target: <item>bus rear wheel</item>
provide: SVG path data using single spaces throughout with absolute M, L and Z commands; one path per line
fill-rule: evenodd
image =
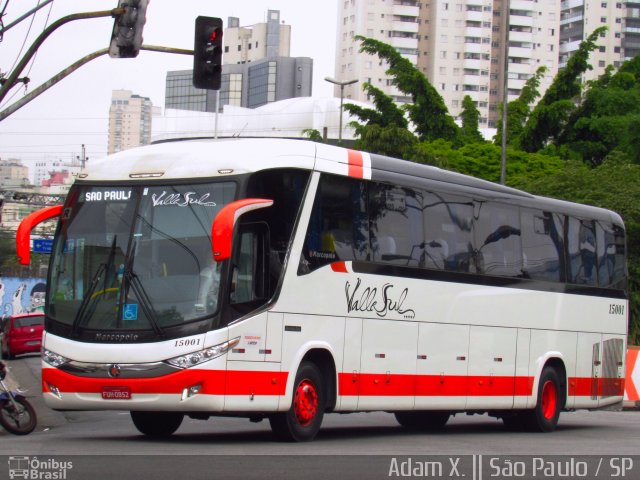
M 274 414 L 269 417 L 270 425 L 277 439 L 283 441 L 295 442 L 310 441 L 315 437 L 320 429 L 324 414 L 325 406 L 325 393 L 323 387 L 322 376 L 317 366 L 311 362 L 303 362 L 297 372 L 294 385 L 292 406 L 288 411 Z
M 131 417 L 134 424 L 139 431 L 144 434 L 151 437 L 167 437 L 173 434 L 179 427 L 183 421 L 184 415 L 180 413 L 174 412 L 137 411 L 130 411 Z
M 559 418 L 560 412 L 564 404 L 564 395 L 561 389 L 561 382 L 557 370 L 550 366 L 543 368 L 539 383 L 536 407 L 532 410 L 521 413 L 523 423 L 526 430 L 534 432 L 550 432 L 556 429 Z
M 405 412 L 396 412 L 394 415 L 399 424 L 406 428 L 416 430 L 438 430 L 443 428 L 447 422 L 450 416 L 450 413 L 445 411 L 409 411 Z

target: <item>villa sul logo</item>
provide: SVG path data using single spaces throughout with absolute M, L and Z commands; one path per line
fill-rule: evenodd
M 393 284 L 386 284 L 379 290 L 375 287 L 369 287 L 361 288 L 362 280 L 357 278 L 356 284 L 352 285 L 348 280 L 345 285 L 345 290 L 348 313 L 355 312 L 375 313 L 378 317 L 385 318 L 390 312 L 395 312 L 405 318 L 415 318 L 415 311 L 404 306 L 409 290 L 406 288 L 399 292 L 395 289 Z

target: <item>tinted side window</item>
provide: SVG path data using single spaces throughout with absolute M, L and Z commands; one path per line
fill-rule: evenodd
M 595 222 L 596 231 L 598 266 L 598 279 L 600 287 L 619 289 L 626 289 L 625 243 L 623 228 L 603 222 Z
M 521 213 L 522 244 L 523 252 L 523 274 L 525 278 L 558 282 L 564 280 L 564 249 L 562 237 L 563 232 L 562 217 L 551 213 L 533 210 L 523 209 Z
M 569 282 L 579 284 L 598 285 L 598 274 L 596 248 L 596 235 L 594 222 L 590 220 L 586 220 L 570 217 L 568 220 L 568 235 L 567 246 L 569 261 Z
M 336 261 L 370 260 L 369 236 L 369 221 L 367 213 L 367 184 L 351 178 L 323 175 L 320 180 L 306 237 L 299 273 L 304 274 Z
M 422 215 L 422 195 L 409 189 L 382 184 L 371 184 L 369 196 L 370 234 L 373 261 L 405 266 L 420 266 L 420 262 L 424 237 Z
M 480 272 L 488 275 L 511 276 L 522 276 L 521 230 L 520 229 L 519 212 L 517 208 L 491 202 L 482 202 L 479 206 L 478 219 L 475 230 L 475 243 L 477 255 L 477 267 Z
M 425 232 L 424 267 L 464 272 L 471 272 L 475 271 L 474 257 L 472 244 L 474 217 L 474 206 L 472 200 L 464 197 L 435 193 L 425 193 L 423 199 L 424 224 Z

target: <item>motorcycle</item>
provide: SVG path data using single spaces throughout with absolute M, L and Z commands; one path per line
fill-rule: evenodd
M 20 435 L 25 435 L 31 433 L 35 428 L 37 423 L 37 419 L 35 411 L 33 407 L 26 398 L 17 391 L 13 391 L 8 388 L 4 381 L 7 373 L 6 365 L 0 361 L 0 424 L 4 429 L 13 434 Z

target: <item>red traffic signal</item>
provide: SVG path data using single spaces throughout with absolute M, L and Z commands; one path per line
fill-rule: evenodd
M 222 19 L 214 17 L 206 17 L 200 16 L 196 20 L 195 27 L 194 52 L 193 85 L 197 88 L 215 90 L 219 90 L 221 83 L 223 42 L 223 24 Z

